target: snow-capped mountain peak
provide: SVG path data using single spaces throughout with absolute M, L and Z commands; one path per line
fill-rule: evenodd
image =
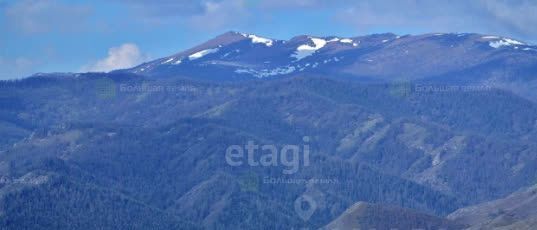
M 301 73 L 323 73 L 365 76 L 374 76 L 380 79 L 403 75 L 419 78 L 430 74 L 460 68 L 469 68 L 487 61 L 483 56 L 506 55 L 512 54 L 536 56 L 537 47 L 509 38 L 468 33 L 460 34 L 445 33 L 441 34 L 408 35 L 400 36 L 391 33 L 370 35 L 355 37 L 343 37 L 329 36 L 325 37 L 304 35 L 294 37 L 286 41 L 272 39 L 257 35 L 237 32 L 228 32 L 206 42 L 177 54 L 151 61 L 125 71 L 146 75 L 199 76 L 204 77 L 221 76 L 227 78 L 260 78 L 289 75 Z

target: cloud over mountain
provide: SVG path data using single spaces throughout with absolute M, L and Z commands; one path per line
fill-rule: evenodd
M 142 62 L 148 58 L 141 51 L 136 44 L 130 43 L 126 43 L 117 47 L 113 47 L 108 50 L 108 56 L 92 64 L 83 67 L 81 71 L 102 72 L 107 72 L 113 70 L 132 67 Z

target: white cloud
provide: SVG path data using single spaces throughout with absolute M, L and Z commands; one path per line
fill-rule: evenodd
M 79 30 L 81 30 L 86 23 L 92 11 L 88 6 L 77 4 L 70 4 L 54 0 L 21 0 L 6 5 L 3 13 L 8 25 L 14 29 L 27 33 L 40 33 L 53 31 L 68 32 Z
M 115 0 L 122 3 L 132 11 L 136 21 L 151 25 L 175 25 L 186 26 L 205 31 L 209 29 L 229 29 L 228 27 L 232 25 L 235 26 L 246 21 L 245 19 L 250 15 L 247 7 L 255 6 L 259 0 L 155 0 L 150 2 L 142 0 Z
M 525 35 L 535 35 L 537 32 L 537 27 L 533 26 L 537 23 L 537 14 L 534 12 L 537 12 L 537 1 L 531 0 L 525 0 L 515 3 L 511 1 L 499 0 L 481 0 L 481 2 L 484 6 L 487 11 L 497 20 L 505 26 L 511 28 L 517 32 L 522 33 Z
M 133 67 L 147 60 L 147 56 L 141 53 L 141 52 L 137 45 L 132 43 L 126 43 L 117 47 L 113 47 L 108 50 L 108 56 L 103 59 L 99 60 L 93 64 L 88 65 L 83 67 L 81 71 L 88 72 L 86 71 L 97 72 L 106 72 L 118 69 L 121 69 Z
M 237 23 L 242 23 L 248 15 L 248 12 L 246 8 L 245 0 L 225 0 L 221 1 L 207 1 L 203 3 L 203 13 L 194 15 L 190 17 L 190 26 L 199 29 L 203 30 L 210 29 L 217 29 L 224 28 L 230 25 L 237 25 Z
M 261 2 L 259 3 L 262 7 L 271 8 L 287 8 L 291 7 L 296 8 L 307 8 L 326 7 L 324 6 L 329 5 L 332 3 L 340 3 L 339 1 L 335 0 L 331 1 L 315 0 L 267 0 L 263 1 L 257 0 Z
M 519 37 L 523 39 L 535 39 L 536 27 L 531 25 L 537 24 L 537 14 L 534 13 L 537 8 L 537 0 L 488 0 L 468 1 L 464 0 L 442 1 L 412 0 L 376 0 L 374 1 L 358 1 L 351 3 L 340 9 L 336 17 L 340 22 L 348 23 L 362 33 L 368 33 L 375 29 L 388 29 L 411 30 L 420 32 L 471 32 Z
M 151 1 L 143 0 L 114 0 L 126 5 L 129 9 L 134 11 L 137 16 L 147 17 L 151 20 L 159 21 L 164 20 L 177 19 L 186 16 L 194 15 L 203 12 L 204 8 L 203 1 L 191 0 L 155 0 Z
M 37 61 L 24 57 L 17 57 L 12 59 L 8 59 L 0 56 L 0 69 L 2 70 L 0 73 L 0 80 L 13 79 L 22 78 L 31 75 L 35 71 L 35 67 L 39 64 Z
M 466 10 L 471 8 L 469 4 L 464 3 L 456 4 L 451 4 L 443 2 L 406 0 L 381 0 L 377 1 L 366 1 L 354 3 L 349 7 L 341 11 L 337 18 L 344 22 L 355 25 L 357 29 L 364 31 L 372 28 L 381 27 L 410 27 L 432 32 L 455 31 L 462 29 L 467 26 L 472 24 L 472 14 L 465 14 Z

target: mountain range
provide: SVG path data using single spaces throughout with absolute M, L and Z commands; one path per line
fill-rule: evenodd
M 348 77 L 354 79 L 376 81 L 404 81 L 429 80 L 462 84 L 484 84 L 498 88 L 515 91 L 528 99 L 535 100 L 537 83 L 532 74 L 537 70 L 536 59 L 537 47 L 510 38 L 467 33 L 410 35 L 400 36 L 389 33 L 347 38 L 331 36 L 327 37 L 318 37 L 303 35 L 285 41 L 266 38 L 260 36 L 235 32 L 228 32 L 200 45 L 174 55 L 158 59 L 127 70 L 127 72 L 156 77 L 182 76 L 197 79 L 232 81 L 242 79 L 277 77 L 297 75 L 317 75 L 336 78 Z
M 506 37 L 466 33 L 410 35 L 380 34 L 346 38 L 302 35 L 288 40 L 277 40 L 251 34 L 228 32 L 190 49 L 131 68 L 104 73 L 41 73 L 24 79 L 0 82 L 0 202 L 0 227 L 7 229 L 286 229 L 312 228 L 335 229 L 371 228 L 476 229 L 522 229 L 535 223 L 534 198 L 537 173 L 537 47 Z M 227 152 L 231 146 L 246 146 L 248 142 L 283 149 L 291 145 L 308 152 L 307 164 L 301 164 L 296 173 L 284 174 L 288 166 L 283 154 L 269 166 L 256 164 L 244 153 L 242 165 L 230 165 Z M 301 199 L 310 204 L 302 208 Z

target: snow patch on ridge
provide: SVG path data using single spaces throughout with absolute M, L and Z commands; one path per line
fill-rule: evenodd
M 249 74 L 254 76 L 258 78 L 262 78 L 280 75 L 290 74 L 294 72 L 299 72 L 304 71 L 308 69 L 313 69 L 317 68 L 321 65 L 326 64 L 332 62 L 338 62 L 345 57 L 340 56 L 339 58 L 335 57 L 325 60 L 321 63 L 317 62 L 300 64 L 282 66 L 274 68 L 268 69 L 263 69 L 241 68 L 237 69 L 233 72 L 240 74 Z
M 214 49 L 206 49 L 192 54 L 188 56 L 190 60 L 193 60 L 201 58 L 206 55 L 217 52 L 220 49 L 216 48 L 212 48 Z
M 335 42 L 340 41 L 340 38 L 334 37 L 336 38 L 334 38 L 330 40 L 327 41 L 329 42 Z
M 243 36 L 251 39 L 252 43 L 260 43 L 266 45 L 268 47 L 272 46 L 273 44 L 273 40 L 266 38 L 251 34 L 240 34 Z
M 359 40 L 358 43 L 354 42 L 354 40 L 347 38 L 344 39 L 341 39 L 340 42 L 342 43 L 351 44 L 355 47 L 358 46 Z
M 167 60 L 161 63 L 161 64 L 165 64 L 170 62 L 174 60 L 173 56 L 172 58 L 170 58 Z
M 351 44 L 356 47 L 358 44 L 353 41 L 352 39 L 348 38 L 342 38 L 342 39 L 335 37 L 336 38 L 331 38 L 333 39 L 326 41 L 329 42 L 338 42 L 347 44 Z
M 483 36 L 482 39 L 499 39 L 499 37 L 495 36 Z
M 489 42 L 489 46 L 495 48 L 499 48 L 504 46 L 521 45 L 525 45 L 525 44 L 519 41 L 513 39 L 505 38 L 500 39 L 502 40 L 491 41 Z M 493 36 L 485 36 L 488 37 L 495 37 Z M 484 36 L 483 38 L 485 38 Z
M 235 73 L 240 73 L 238 74 L 244 73 L 253 75 L 258 78 L 262 78 L 271 76 L 289 74 L 295 71 L 297 69 L 293 66 L 286 66 L 284 67 L 280 67 L 272 69 L 255 70 L 253 69 L 239 69 L 235 70 Z
M 310 40 L 314 43 L 314 46 L 310 46 L 309 44 L 300 45 L 292 56 L 293 57 L 297 59 L 296 61 L 298 61 L 313 54 L 318 50 L 322 48 L 326 45 L 327 41 L 323 39 L 317 38 L 312 38 L 311 36 Z

